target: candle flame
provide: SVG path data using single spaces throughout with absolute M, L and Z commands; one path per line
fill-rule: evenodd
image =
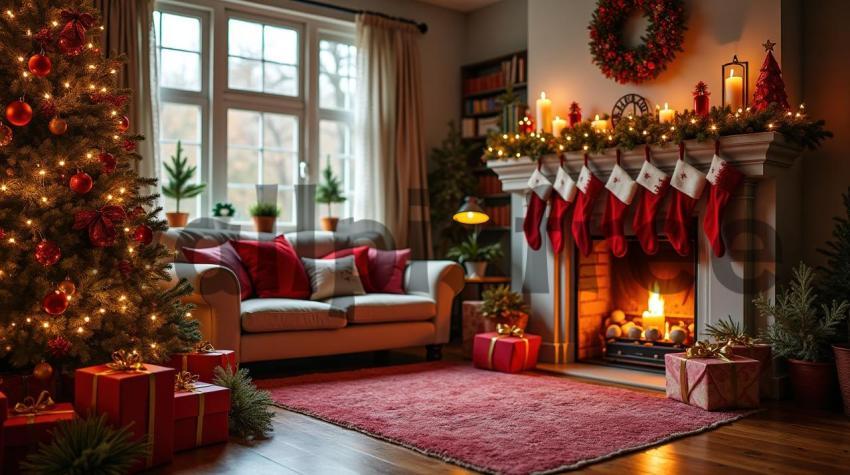
M 599 114 L 597 114 L 595 115 L 595 119 L 596 121 L 600 120 L 600 118 Z
M 734 69 L 730 69 L 730 74 L 729 76 L 730 78 L 734 76 Z
M 541 91 L 541 95 L 540 98 L 545 100 L 546 96 L 545 92 Z
M 666 112 L 669 108 L 668 109 L 668 104 L 666 101 L 664 104 L 664 109 Z

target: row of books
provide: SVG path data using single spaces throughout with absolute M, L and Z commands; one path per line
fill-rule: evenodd
M 478 196 L 487 196 L 502 193 L 502 183 L 496 175 L 484 175 L 479 177 L 478 186 Z
M 525 58 L 515 55 L 509 60 L 502 61 L 498 71 L 475 77 L 464 79 L 463 86 L 463 94 L 472 94 L 484 91 L 495 90 L 504 88 L 508 85 L 512 84 L 525 82 Z
M 502 205 L 500 206 L 484 207 L 484 211 L 490 217 L 490 221 L 486 224 L 487 226 L 502 227 L 510 227 L 510 206 L 506 205 Z
M 522 103 L 515 103 L 503 108 L 501 124 L 501 130 L 505 133 L 517 133 L 519 120 L 525 116 L 527 109 L 527 105 Z
M 477 138 L 487 136 L 490 132 L 495 131 L 497 132 L 501 130 L 501 116 L 492 116 L 494 117 L 477 118 L 464 118 L 461 122 L 461 136 L 464 138 Z
M 501 108 L 501 104 L 496 97 L 485 97 L 487 98 L 473 99 L 468 99 L 464 101 L 464 114 L 467 115 L 494 113 L 500 112 Z

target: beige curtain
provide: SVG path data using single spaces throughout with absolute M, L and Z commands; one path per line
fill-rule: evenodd
M 96 7 L 100 10 L 105 30 L 102 39 L 102 49 L 106 55 L 127 54 L 127 61 L 119 76 L 119 86 L 132 89 L 133 93 L 129 106 L 129 117 L 131 125 L 131 131 L 146 136 L 139 144 L 138 150 L 143 158 L 138 164 L 138 173 L 144 177 L 158 177 L 160 160 L 157 142 L 158 124 L 158 100 L 157 71 L 153 22 L 154 0 L 95 0 Z M 156 192 L 159 190 L 148 190 L 148 192 Z
M 369 14 L 358 14 L 357 19 L 357 38 L 359 81 L 359 98 L 357 110 L 357 156 L 360 162 L 356 168 L 354 206 L 355 219 L 376 221 L 384 226 L 391 235 L 397 248 L 410 247 L 417 258 L 431 258 L 431 244 L 429 219 L 426 160 L 421 132 L 422 124 L 421 74 L 418 41 L 420 33 L 415 26 Z

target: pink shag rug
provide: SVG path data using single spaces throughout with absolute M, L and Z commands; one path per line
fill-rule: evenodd
M 274 400 L 285 408 L 373 436 L 464 467 L 484 472 L 514 474 L 557 472 L 580 467 L 687 435 L 698 433 L 741 418 L 753 411 L 707 412 L 655 394 L 580 382 L 566 378 L 533 373 L 513 375 L 476 369 L 468 365 L 445 363 L 418 364 L 258 381 L 259 386 L 271 391 Z

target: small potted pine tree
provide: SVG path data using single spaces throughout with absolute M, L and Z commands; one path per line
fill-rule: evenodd
M 322 181 L 318 184 L 316 192 L 316 203 L 325 204 L 328 206 L 328 215 L 321 218 L 321 226 L 324 231 L 336 231 L 339 218 L 332 216 L 332 204 L 345 202 L 346 198 L 343 194 L 341 181 L 334 174 L 330 164 L 330 157 L 328 157 L 328 161 L 322 172 Z
M 472 232 L 467 239 L 458 245 L 451 248 L 447 253 L 447 257 L 457 261 L 464 266 L 468 277 L 479 278 L 485 276 L 488 263 L 492 262 L 498 259 L 502 256 L 502 252 L 500 244 L 496 243 L 488 245 L 481 245 L 478 241 L 478 232 Z
M 268 203 L 257 203 L 250 208 L 249 212 L 253 219 L 255 226 L 256 232 L 269 233 L 274 232 L 277 219 L 280 213 L 280 210 L 276 204 Z
M 175 154 L 170 157 L 171 163 L 163 163 L 168 177 L 168 182 L 162 189 L 162 193 L 167 197 L 175 200 L 175 212 L 166 212 L 166 217 L 169 227 L 185 227 L 188 221 L 189 214 L 185 212 L 180 212 L 180 204 L 181 200 L 192 198 L 197 196 L 203 192 L 206 185 L 202 183 L 191 183 L 198 167 L 192 166 L 188 166 L 188 157 L 183 156 L 182 144 L 178 140 Z

